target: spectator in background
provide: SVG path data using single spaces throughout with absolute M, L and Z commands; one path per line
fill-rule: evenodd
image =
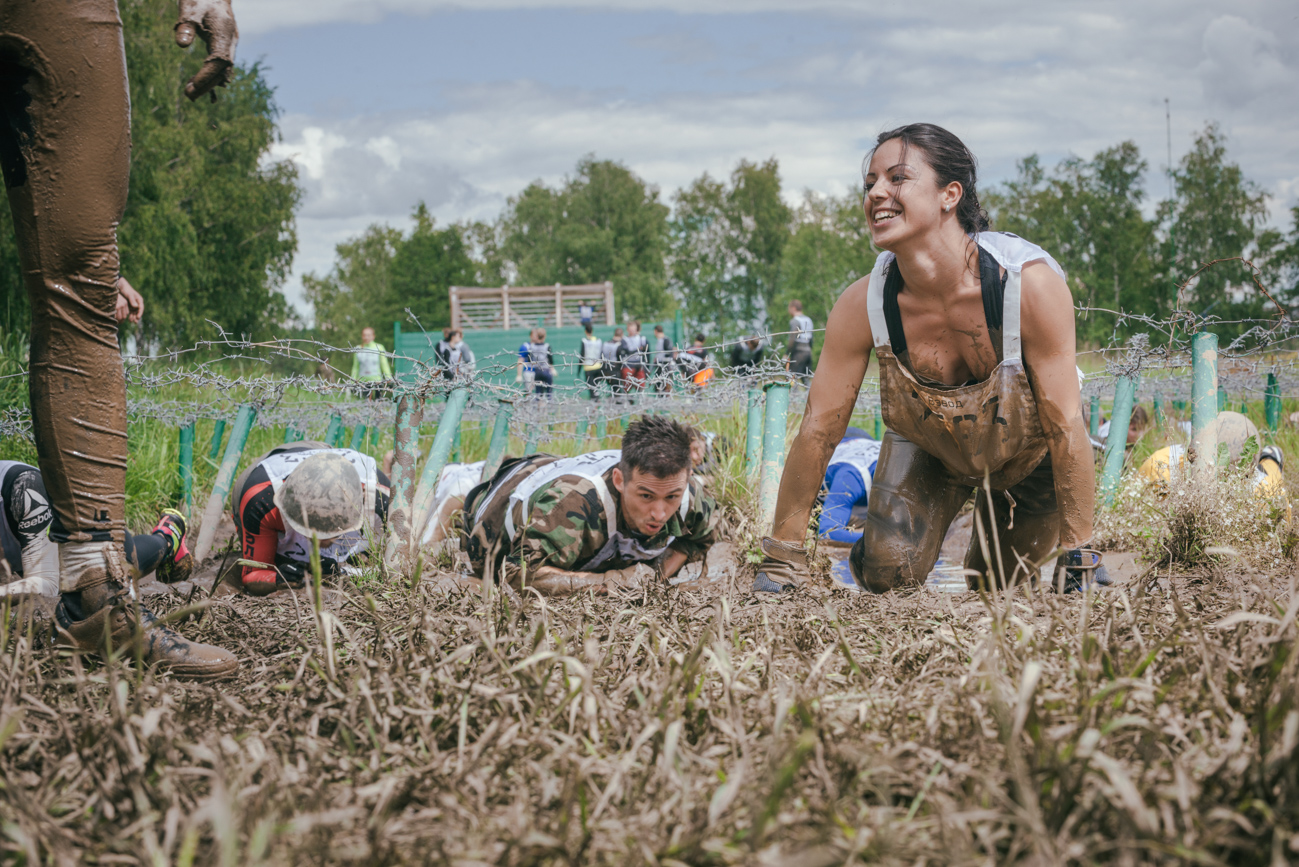
M 640 333 L 640 322 L 634 321 L 628 325 L 626 334 L 618 351 L 618 355 L 621 366 L 621 377 L 624 391 L 629 393 L 634 386 L 637 390 L 643 389 L 647 374 L 647 365 L 646 352 L 649 342 Z
M 671 340 L 666 336 L 662 325 L 654 325 L 654 336 L 650 344 L 653 382 L 655 392 L 671 392 L 671 375 L 678 353 Z
M 447 337 L 446 374 L 448 378 L 465 378 L 472 377 L 476 369 L 476 359 L 473 352 L 463 340 L 463 332 L 459 329 L 452 329 Z
M 361 343 L 354 352 L 351 374 L 352 379 L 362 383 L 370 383 L 375 384 L 391 379 L 392 373 L 385 347 L 375 340 L 375 330 L 369 326 L 362 329 Z M 361 392 L 372 400 L 379 390 L 376 384 L 369 387 Z
M 680 353 L 677 357 L 677 362 L 684 376 L 688 378 L 693 386 L 701 387 L 714 377 L 714 371 L 709 365 L 708 359 L 709 351 L 705 344 L 705 336 L 701 333 L 697 333 L 694 337 L 693 345 L 688 349 Z
M 761 338 L 757 336 L 752 336 L 733 345 L 730 354 L 730 366 L 735 374 L 743 376 L 753 375 L 759 372 L 765 353 L 765 346 Z
M 593 325 L 588 321 L 584 325 L 585 334 L 581 340 L 578 358 L 588 389 L 588 393 L 591 400 L 596 400 L 599 383 L 602 378 L 603 368 L 602 356 L 605 342 L 594 336 Z
M 527 354 L 528 362 L 532 368 L 536 394 L 552 395 L 553 391 L 554 376 L 553 367 L 553 353 L 549 345 L 546 341 L 546 332 L 544 328 L 533 329 L 531 342 L 527 346 Z
M 812 377 L 812 347 L 814 324 L 810 317 L 803 314 L 803 306 L 800 300 L 795 299 L 789 302 L 788 311 L 790 316 L 788 352 L 788 370 L 805 385 L 809 385 Z
M 594 308 L 589 302 L 584 301 L 579 304 L 579 318 L 580 324 L 585 328 L 593 327 Z
M 616 394 L 620 391 L 619 364 L 619 353 L 625 331 L 619 326 L 614 332 L 611 340 L 603 343 L 601 350 L 601 380 L 611 392 Z

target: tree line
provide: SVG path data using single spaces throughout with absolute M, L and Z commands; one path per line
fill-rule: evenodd
M 787 204 L 777 161 L 740 161 L 727 178 L 704 174 L 665 200 L 659 189 L 616 161 L 580 159 L 573 173 L 554 186 L 536 181 L 510 200 L 496 220 L 436 226 L 422 203 L 414 210 L 414 226 L 407 234 L 380 224 L 338 247 L 336 265 L 327 275 L 308 275 L 304 281 L 320 332 L 347 341 L 365 324 L 385 325 L 409 312 L 429 331 L 449 321 L 448 286 L 614 282 L 620 318 L 656 319 L 682 309 L 689 328 L 719 339 L 786 327 L 785 306 L 795 297 L 821 326 L 842 289 L 871 270 L 878 252 L 871 245 L 859 193 L 836 197 L 806 191 L 797 207 Z M 1019 161 L 1016 177 L 981 193 L 993 228 L 1020 235 L 1052 251 L 1065 269 L 1078 306 L 1168 318 L 1177 308 L 1237 321 L 1277 314 L 1270 297 L 1287 309 L 1299 300 L 1299 207 L 1291 213 L 1287 231 L 1268 227 L 1267 194 L 1228 157 L 1226 138 L 1217 125 L 1208 124 L 1170 173 L 1172 196 L 1149 204 L 1149 164 L 1131 140 L 1086 157 L 1070 156 L 1049 169 L 1036 154 Z M 1099 311 L 1079 318 L 1079 339 L 1101 345 L 1147 328 Z

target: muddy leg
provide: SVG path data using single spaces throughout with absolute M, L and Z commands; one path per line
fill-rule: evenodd
M 998 543 L 1001 551 L 1001 568 L 990 576 L 979 537 L 977 524 L 966 558 L 966 567 L 985 576 L 985 581 L 970 578 L 970 587 L 1001 585 L 1007 581 L 1012 585 L 1024 580 L 1036 580 L 1036 575 L 1027 574 L 1023 564 L 1031 565 L 1047 557 L 1059 545 L 1060 515 L 1055 494 L 1054 477 L 1049 454 L 1029 476 L 1006 492 L 993 491 L 990 517 L 987 497 L 983 490 L 977 491 L 976 512 L 984 528 L 995 527 L 997 544 L 987 535 L 988 553 L 995 559 Z

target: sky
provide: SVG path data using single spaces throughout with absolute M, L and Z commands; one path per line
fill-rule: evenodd
M 1013 177 L 1017 160 L 1037 152 L 1048 166 L 1071 154 L 1084 157 L 1131 138 L 1151 165 L 1147 186 L 1153 202 L 1167 194 L 1167 98 L 1175 163 L 1209 120 L 1221 124 L 1233 160 L 1272 196 L 1272 219 L 1288 224 L 1288 209 L 1299 204 L 1299 5 L 1290 0 L 1122 0 L 848 2 L 844 0 L 482 0 L 235 0 L 241 62 L 259 62 L 276 93 L 282 138 L 270 157 L 296 161 L 305 193 L 297 221 L 300 248 L 285 293 L 303 312 L 301 274 L 330 270 L 336 245 L 377 222 L 407 230 L 414 205 L 423 200 L 440 223 L 492 218 L 530 181 L 560 182 L 584 155 L 620 161 L 669 197 L 704 172 L 724 178 L 740 159 L 777 159 L 791 204 L 808 190 L 837 195 L 859 186 L 862 157 L 878 132 L 913 121 L 936 122 L 959 134 L 980 160 L 981 187 Z

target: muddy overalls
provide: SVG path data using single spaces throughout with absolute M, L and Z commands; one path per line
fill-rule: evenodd
M 855 580 L 874 593 L 924 581 L 936 562 L 946 531 L 970 496 L 977 489 L 976 509 L 985 530 L 988 553 L 995 563 L 1000 549 L 1001 566 L 993 570 L 994 581 L 1014 580 L 1018 561 L 1037 562 L 1051 553 L 1058 544 L 1059 518 L 1051 461 L 1021 353 L 1020 324 L 1021 267 L 1041 258 L 1063 276 L 1058 264 L 1040 248 L 1012 235 L 988 232 L 978 235 L 980 275 L 985 315 L 999 363 L 986 380 L 950 387 L 917 375 L 910 364 L 897 298 L 903 284 L 892 253 L 881 254 L 868 284 L 868 310 L 879 367 L 882 418 L 887 425 L 871 489 L 864 535 L 854 546 L 850 559 Z M 964 565 L 985 575 L 988 569 L 977 526 Z M 985 494 L 985 479 L 993 497 Z

